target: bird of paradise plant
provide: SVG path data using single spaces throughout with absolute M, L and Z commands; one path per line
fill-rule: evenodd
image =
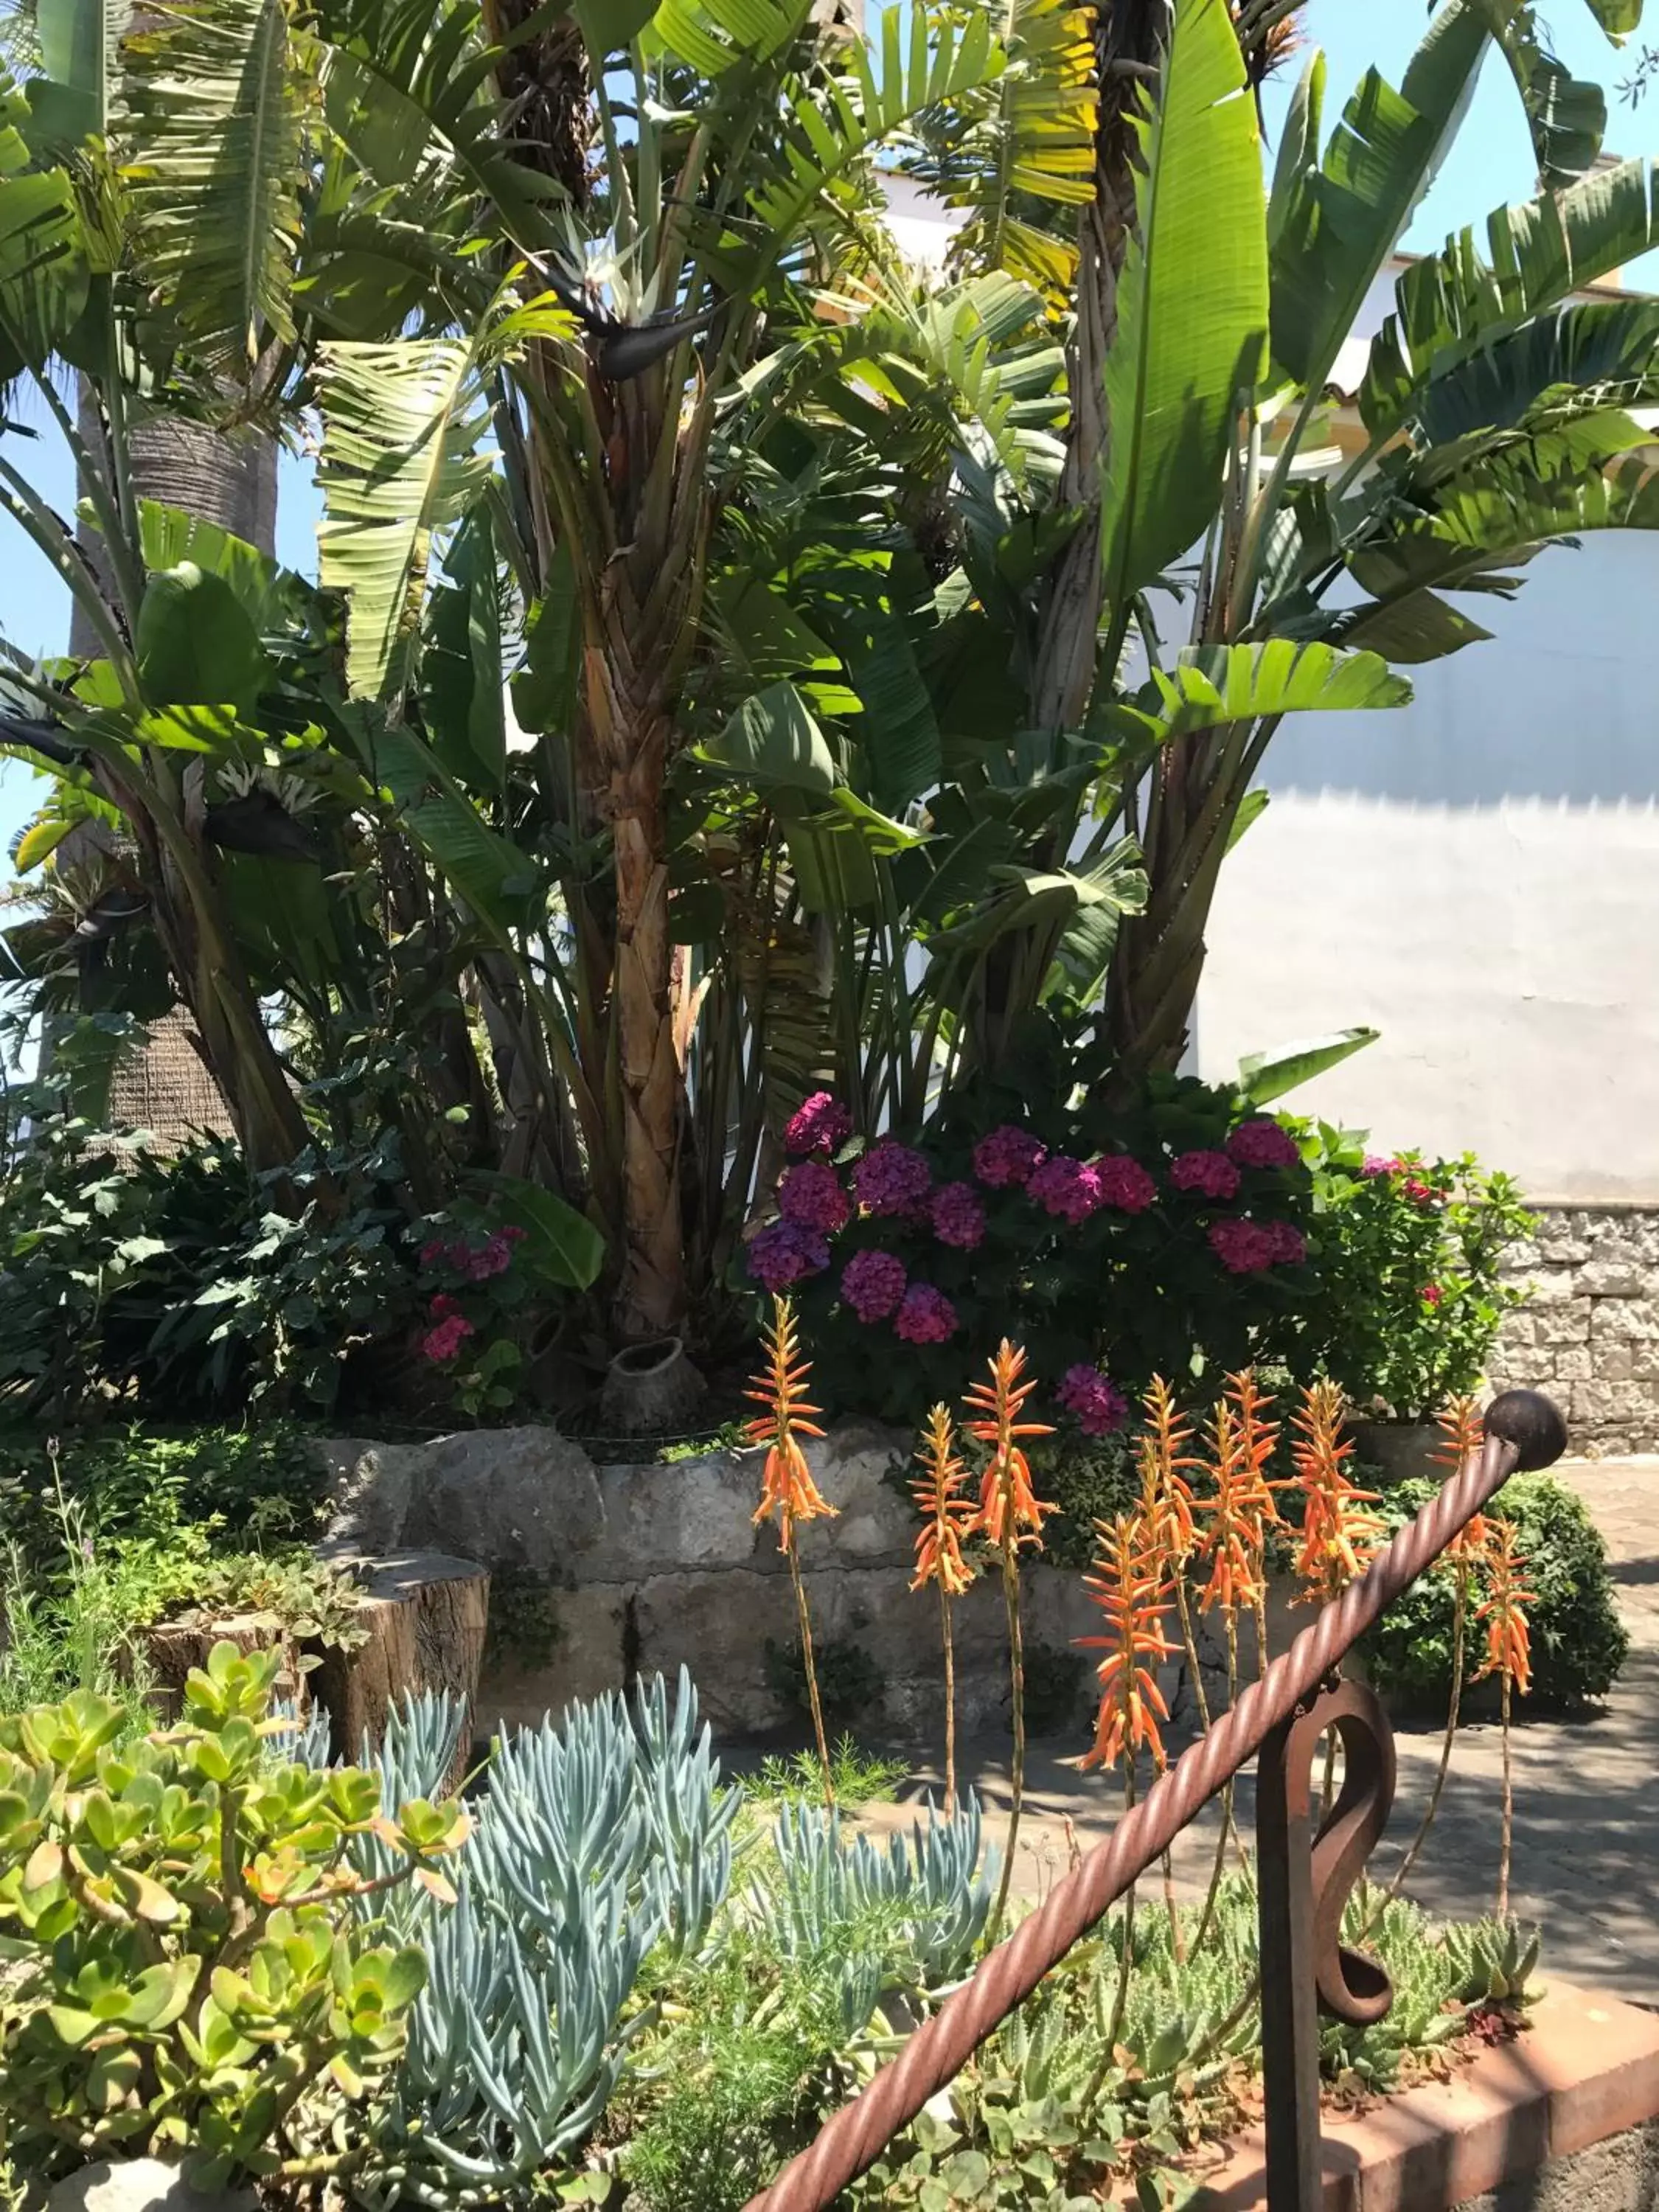
M 776 1516 L 780 1525 L 780 1548 L 787 1556 L 796 1604 L 808 1697 L 827 1808 L 835 1805 L 832 1771 L 816 1672 L 809 1607 L 800 1566 L 796 1532 L 798 1522 L 837 1514 L 817 1490 L 799 1438 L 824 1435 L 812 1418 L 821 1410 L 806 1400 L 811 1364 L 801 1353 L 797 1324 L 788 1299 L 774 1296 L 772 1320 L 763 1333 L 765 1364 L 744 1394 L 766 1409 L 747 1425 L 751 1443 L 767 1445 L 760 1504 L 752 1517 L 756 1524 Z
M 1476 1514 L 1447 1547 L 1440 1564 L 1455 1577 L 1449 1702 L 1437 1770 L 1422 1820 L 1388 1891 L 1389 1899 L 1399 1894 L 1427 1840 L 1442 1801 L 1460 1719 L 1466 1663 L 1467 1634 L 1473 1579 L 1484 1559 L 1490 1540 L 1490 1527 L 1484 1516 Z M 1482 1448 L 1485 1425 L 1475 1398 L 1462 1395 L 1436 1416 L 1443 1441 L 1433 1456 L 1435 1462 L 1453 1473 Z
M 989 1940 L 994 1941 L 1002 1923 L 1011 1885 L 1023 1800 L 1025 1748 L 1023 1650 L 1018 1553 L 1024 1543 L 1041 1548 L 1042 1520 L 1058 1508 L 1037 1497 L 1021 1439 L 1051 1433 L 1051 1425 L 1024 1421 L 1020 1417 L 1036 1385 L 1034 1379 L 1023 1381 L 1026 1354 L 1005 1338 L 989 1362 L 990 1381 L 973 1385 L 968 1394 L 968 1432 L 989 1449 L 973 1531 L 983 1534 L 1000 1554 L 1009 1638 L 1013 1742 L 1009 1829 L 999 1891 L 989 1925 Z
M 916 1573 L 909 1587 L 915 1592 L 931 1582 L 939 1588 L 944 1661 L 945 1711 L 945 1817 L 953 1817 L 957 1796 L 953 1650 L 951 1600 L 969 1589 L 975 1575 L 962 1548 L 974 1524 L 974 1508 L 960 1495 L 968 1469 L 957 1454 L 954 1427 L 948 1407 L 941 1402 L 931 1409 L 915 1460 L 922 1473 L 912 1481 L 912 1495 L 925 1520 L 915 1540 Z
M 1378 1494 L 1357 1486 L 1345 1467 L 1355 1447 L 1342 1433 L 1345 1408 L 1341 1389 L 1330 1381 L 1320 1381 L 1305 1389 L 1301 1409 L 1292 1419 L 1292 1458 L 1304 1503 L 1302 1533 L 1294 1567 L 1301 1586 L 1297 1602 L 1330 1603 L 1364 1571 L 1381 1541 L 1384 1524 L 1379 1516 L 1366 1510 Z M 1328 1813 L 1334 1793 L 1336 1737 L 1326 1733 L 1322 1804 Z
M 1165 1771 L 1167 1756 L 1159 1723 L 1170 1717 L 1156 1676 L 1159 1663 L 1177 1651 L 1166 1632 L 1170 1600 L 1170 1566 L 1152 1526 L 1139 1511 L 1097 1522 L 1094 1573 L 1085 1577 L 1085 1589 L 1106 1616 L 1105 1634 L 1078 1639 L 1082 1647 L 1104 1652 L 1097 1669 L 1102 1690 L 1093 1746 L 1079 1762 L 1084 1770 L 1123 1765 L 1125 1813 L 1135 1802 L 1137 1759 L 1144 1747 L 1157 1775 Z M 1126 1893 L 1123 1948 L 1110 2027 L 1105 2038 L 1107 2063 L 1115 2045 L 1127 1996 L 1133 1936 L 1134 1887 Z M 1163 1856 L 1165 1901 L 1177 1950 L 1182 1944 L 1168 1851 Z
M 1516 1525 L 1505 1519 L 1494 1519 L 1484 1557 L 1488 1593 L 1476 1616 L 1486 1631 L 1486 1655 L 1475 1679 L 1499 1676 L 1502 1759 L 1502 1814 L 1496 1914 L 1501 1922 L 1508 1918 L 1513 1833 L 1513 1801 L 1511 1744 L 1511 1709 L 1514 1692 L 1526 1697 L 1531 1686 L 1529 1628 L 1525 1607 L 1537 1596 L 1523 1582 L 1524 1558 L 1516 1549 Z

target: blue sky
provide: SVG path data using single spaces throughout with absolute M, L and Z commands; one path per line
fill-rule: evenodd
M 1481 218 L 1500 202 L 1528 198 L 1534 189 L 1533 164 L 1517 95 L 1501 64 L 1489 58 L 1465 125 L 1404 242 L 1416 251 L 1436 248 L 1449 229 Z M 1312 0 L 1304 21 L 1307 44 L 1324 46 L 1328 57 L 1327 127 L 1367 66 L 1373 63 L 1396 85 L 1427 19 L 1421 0 Z M 1619 100 L 1615 86 L 1630 68 L 1629 58 L 1609 46 L 1583 0 L 1553 0 L 1548 12 L 1558 53 L 1577 75 L 1601 79 L 1609 91 L 1608 151 L 1622 155 L 1659 151 L 1659 95 L 1633 110 Z M 33 652 L 62 651 L 67 634 L 66 595 L 9 519 L 0 515 L 0 621 L 11 641 Z M 315 497 L 303 463 L 284 463 L 279 509 L 279 554 L 292 565 L 314 574 Z M 19 451 L 20 440 L 7 436 L 8 457 L 46 490 L 61 513 L 73 506 L 73 487 L 66 457 L 43 435 L 39 445 Z M 34 780 L 21 764 L 0 762 L 0 854 L 33 808 Z M 1282 80 L 1270 88 L 1266 110 L 1273 137 L 1304 55 L 1298 56 Z M 1659 289 L 1659 252 L 1626 270 L 1626 283 Z M 39 422 L 24 403 L 22 419 Z

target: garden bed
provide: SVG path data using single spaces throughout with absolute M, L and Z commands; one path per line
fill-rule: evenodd
M 1323 2124 L 1324 2212 L 1650 2212 L 1659 2201 L 1659 2017 L 1596 1993 L 1556 1984 L 1537 2003 L 1524 2034 L 1476 2051 L 1442 2079 L 1429 2079 L 1353 2114 L 1327 2112 Z M 1207 2178 L 1193 2212 L 1257 2212 L 1265 2203 L 1262 2140 L 1259 2129 L 1239 2141 L 1224 2168 Z

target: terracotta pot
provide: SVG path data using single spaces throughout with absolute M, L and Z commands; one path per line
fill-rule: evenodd
M 1435 1455 L 1444 1449 L 1443 1435 L 1435 1421 L 1355 1421 L 1351 1425 L 1359 1460 L 1379 1469 L 1389 1484 L 1416 1479 L 1443 1481 L 1449 1469 L 1436 1462 Z

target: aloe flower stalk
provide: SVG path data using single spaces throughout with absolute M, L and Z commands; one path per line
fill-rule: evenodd
M 796 1322 L 788 1299 L 775 1294 L 772 1321 L 763 1335 L 767 1363 L 744 1395 L 766 1408 L 747 1428 L 752 1443 L 767 1446 L 761 1502 L 752 1518 L 757 1524 L 776 1515 L 780 1524 L 780 1548 L 787 1556 L 796 1605 L 809 1701 L 827 1808 L 835 1809 L 833 1777 L 816 1672 L 809 1607 L 799 1562 L 796 1523 L 838 1513 L 817 1492 L 799 1437 L 823 1435 L 812 1418 L 820 1409 L 805 1400 L 811 1364 L 801 1355 Z
M 1023 1646 L 1018 1553 L 1024 1543 L 1041 1547 L 1042 1517 L 1058 1509 L 1037 1498 L 1021 1438 L 1052 1433 L 1050 1425 L 1022 1421 L 1020 1414 L 1036 1386 L 1035 1380 L 1022 1381 L 1026 1355 L 1005 1338 L 989 1363 L 991 1378 L 969 1389 L 968 1432 L 991 1448 L 981 1484 L 981 1504 L 972 1525 L 975 1533 L 983 1533 L 1000 1554 L 1009 1638 L 1013 1747 L 1011 1771 L 1010 1824 L 999 1891 L 989 1927 L 989 1940 L 994 1942 L 1001 1927 L 1012 1881 L 1023 1801 L 1025 1750 Z
M 973 1508 L 959 1495 L 968 1471 L 955 1449 L 955 1433 L 949 1409 L 941 1402 L 931 1409 L 916 1461 L 923 1473 L 912 1481 L 912 1495 L 925 1521 L 915 1541 L 916 1573 L 909 1587 L 914 1592 L 932 1581 L 937 1585 L 940 1606 L 945 1698 L 945 1818 L 953 1817 L 956 1805 L 955 1689 L 951 1599 L 967 1591 L 975 1575 L 961 1548 L 973 1525 Z
M 1530 1690 L 1529 1629 L 1525 1607 L 1535 1601 L 1536 1593 L 1524 1585 L 1522 1574 L 1527 1562 L 1516 1548 L 1516 1531 L 1512 1522 L 1500 1519 L 1492 1521 L 1485 1560 L 1489 1592 L 1477 1615 L 1486 1629 L 1486 1656 L 1476 1680 L 1497 1674 L 1500 1680 L 1500 1714 L 1503 1791 L 1499 1869 L 1496 1911 L 1500 1923 L 1508 1920 L 1513 1835 L 1513 1796 L 1511 1743 L 1511 1704 L 1515 1691 L 1525 1697 Z

